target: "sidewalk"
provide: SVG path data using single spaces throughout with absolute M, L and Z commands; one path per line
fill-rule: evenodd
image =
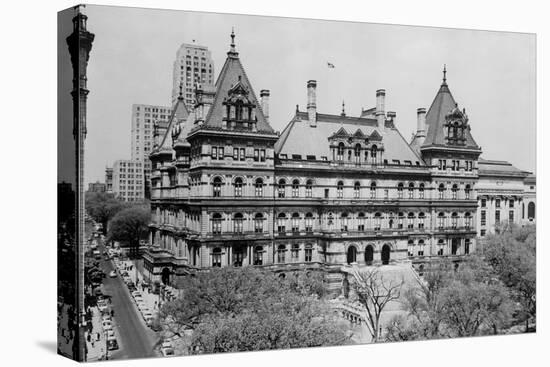
M 87 354 L 87 361 L 96 361 L 104 359 L 106 352 L 106 336 L 104 331 L 102 325 L 101 313 L 97 307 L 90 308 L 92 315 L 92 330 L 90 334 L 87 328 L 85 335 L 88 353 Z M 99 334 L 99 341 L 98 338 L 98 332 Z
M 158 314 L 159 306 L 162 302 L 160 294 L 154 294 L 146 287 L 142 287 L 141 285 L 145 280 L 143 276 L 140 272 L 136 270 L 135 264 L 128 260 L 124 260 L 120 262 L 125 265 L 124 266 L 128 267 L 132 266 L 132 270 L 127 270 L 129 276 L 136 285 L 136 287 L 142 295 L 143 301 L 151 311 L 154 317 Z M 136 272 L 137 274 L 137 280 L 136 277 Z

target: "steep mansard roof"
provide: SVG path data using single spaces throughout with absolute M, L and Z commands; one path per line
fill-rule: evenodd
M 215 84 L 216 93 L 213 104 L 208 113 L 205 119 L 204 126 L 217 128 L 221 128 L 224 109 L 223 103 L 224 99 L 229 96 L 228 92 L 239 84 L 243 88 L 248 92 L 248 98 L 252 103 L 256 105 L 256 114 L 257 122 L 256 127 L 258 132 L 269 133 L 276 133 L 267 121 L 261 109 L 261 105 L 259 104 L 251 84 L 236 52 L 232 43 L 228 56 Z
M 172 132 L 175 126 L 179 125 L 184 127 L 184 129 L 188 127 L 190 118 L 194 114 L 190 114 L 185 104 L 182 96 L 180 91 L 178 99 L 169 118 L 165 123 L 164 121 L 156 123 L 160 126 L 156 128 L 159 128 L 161 130 L 161 134 L 158 147 L 152 153 L 156 151 L 165 151 L 172 150 L 173 141 L 172 136 Z M 187 134 L 184 135 L 180 133 L 179 136 L 187 136 Z
M 397 129 L 389 126 L 379 128 L 375 119 L 317 113 L 317 122 L 316 127 L 310 126 L 307 112 L 297 112 L 295 116 L 285 128 L 275 145 L 275 153 L 280 154 L 285 154 L 289 157 L 296 154 L 305 159 L 307 155 L 314 155 L 318 161 L 323 155 L 330 160 L 331 156 L 329 138 L 342 135 L 347 133 L 350 137 L 362 134 L 369 137 L 371 141 L 381 141 L 384 147 L 383 159 L 387 159 L 390 164 L 394 160 L 399 160 L 402 165 L 405 160 L 411 161 L 414 166 L 418 160 L 420 165 L 424 166 L 424 162 L 413 151 Z
M 427 130 L 426 137 L 422 145 L 422 148 L 430 146 L 449 146 L 449 145 L 445 138 L 445 132 L 444 125 L 446 121 L 445 116 L 458 106 L 455 101 L 447 84 L 445 78 L 426 115 L 426 128 Z M 464 145 L 459 146 L 453 145 L 454 148 L 480 149 L 471 134 L 469 129 L 465 129 L 464 133 L 466 139 Z

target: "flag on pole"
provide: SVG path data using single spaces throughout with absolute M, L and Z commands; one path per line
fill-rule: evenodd
M 328 69 L 329 68 L 335 68 L 334 64 L 333 64 L 329 62 L 327 62 Z

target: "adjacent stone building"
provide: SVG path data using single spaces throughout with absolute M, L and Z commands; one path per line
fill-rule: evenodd
M 233 33 L 230 51 L 214 87 L 200 85 L 195 89 L 196 107 L 188 113 L 181 91 L 167 125 L 158 125 L 152 154 L 152 179 L 150 248 L 144 255 L 145 270 L 150 278 L 168 283 L 195 270 L 227 266 L 261 266 L 280 272 L 299 270 L 325 272 L 329 288 L 336 293 L 340 291 L 346 268 L 351 265 L 366 266 L 410 261 L 420 272 L 429 261 L 443 257 L 455 259 L 475 251 L 480 228 L 478 194 L 492 191 L 491 161 L 480 160 L 481 150 L 473 138 L 467 112 L 458 106 L 447 84 L 445 70 L 442 83 L 429 109 L 419 108 L 417 112 L 418 130 L 409 144 L 397 129 L 397 114 L 386 110 L 386 91 L 376 90 L 376 105 L 357 116 L 347 116 L 344 104 L 340 114 L 326 114 L 318 111 L 316 98 L 317 84 L 313 79 L 307 82 L 307 105 L 304 112 L 297 105 L 295 115 L 279 135 L 269 124 L 269 90 L 262 90 L 257 98 L 236 50 Z M 523 174 L 519 169 L 511 189 L 504 194 L 514 196 L 519 211 Z

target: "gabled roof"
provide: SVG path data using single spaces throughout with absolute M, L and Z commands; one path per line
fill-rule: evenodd
M 158 151 L 162 151 L 171 150 L 173 144 L 172 137 L 172 133 L 174 126 L 178 124 L 189 125 L 187 122 L 189 116 L 189 112 L 186 107 L 182 96 L 180 91 L 180 94 L 167 123 L 166 129 L 163 135 L 159 141 Z
M 357 130 L 353 135 L 354 138 L 360 138 L 358 139 L 366 138 L 366 135 L 360 130 L 362 129 L 357 129 Z
M 338 130 L 338 131 L 331 135 L 330 138 L 347 138 L 350 136 L 348 132 L 342 127 Z
M 449 146 L 445 138 L 444 125 L 446 121 L 445 116 L 458 106 L 454 99 L 448 86 L 445 78 L 444 78 L 439 90 L 434 99 L 426 115 L 426 128 L 427 130 L 426 137 L 421 147 L 436 146 Z M 464 130 L 465 140 L 465 145 L 452 145 L 453 148 L 480 149 L 471 134 L 469 128 Z
M 224 109 L 223 102 L 229 95 L 229 91 L 236 87 L 240 88 L 248 93 L 248 99 L 257 106 L 256 111 L 257 122 L 256 127 L 259 132 L 264 132 L 274 133 L 274 131 L 265 118 L 257 99 L 251 84 L 236 52 L 232 42 L 231 49 L 227 54 L 228 55 L 215 84 L 216 92 L 213 104 L 205 120 L 204 125 L 210 127 L 221 128 Z

